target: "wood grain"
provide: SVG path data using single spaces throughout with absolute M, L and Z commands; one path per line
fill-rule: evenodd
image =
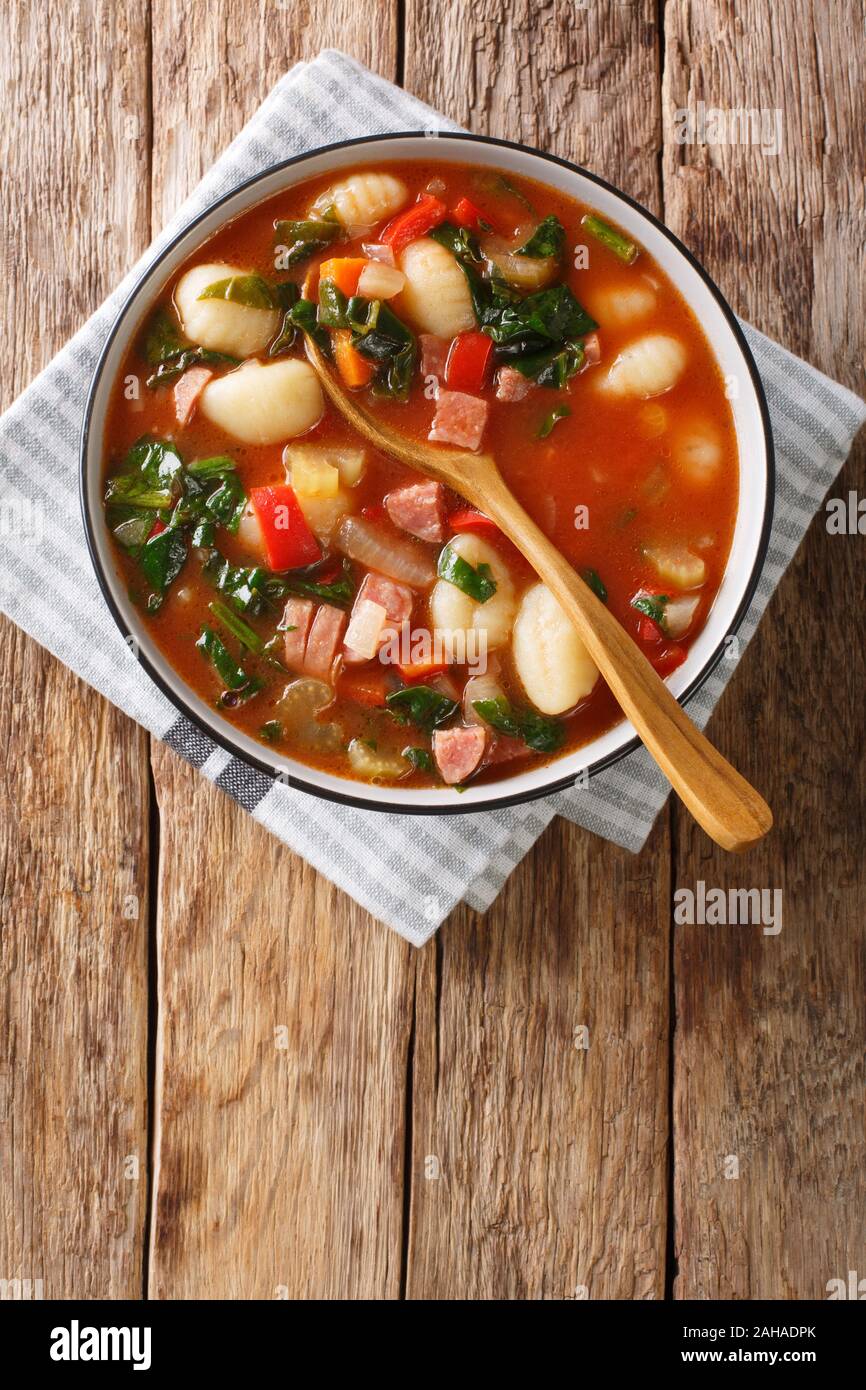
M 397 1297 L 400 1291 L 406 1072 L 415 966 L 411 949 L 311 871 L 231 802 L 163 748 L 155 746 L 153 759 L 162 830 L 160 850 L 158 1122 L 150 1293 L 159 1298 Z M 154 230 L 254 111 L 283 70 L 331 40 L 392 77 L 396 61 L 395 7 L 364 0 L 350 5 L 271 6 L 252 24 L 248 4 L 156 4 L 153 11 L 154 103 L 162 115 L 154 130 Z M 187 131 L 188 112 L 207 113 Z
M 147 743 L 144 734 L 5 619 L 0 634 L 2 793 L 0 861 L 0 1279 L 41 1280 L 44 1298 L 137 1297 L 141 1294 L 147 1177 L 146 1088 L 148 803 Z M 4 119 L 0 126 L 0 243 L 5 251 L 0 283 L 5 340 L 1 407 L 5 407 L 99 304 L 148 241 L 146 7 L 11 3 L 4 5 L 0 74 Z
M 828 1281 L 863 1265 L 866 1239 L 863 1115 L 855 1112 L 864 1082 L 863 856 L 866 796 L 862 741 L 862 696 L 866 675 L 862 642 L 852 637 L 851 605 L 862 592 L 863 538 L 828 536 L 820 517 L 778 591 L 711 724 L 715 741 L 758 783 L 777 812 L 777 829 L 764 846 L 733 862 L 714 852 L 683 816 L 678 815 L 674 885 L 779 888 L 783 894 L 782 933 L 765 937 L 759 927 L 684 926 L 676 929 L 675 1105 L 676 1296 L 683 1298 L 825 1298 Z M 862 391 L 864 263 L 862 5 L 775 4 L 754 0 L 736 6 L 667 4 L 665 115 L 701 100 L 714 107 L 779 110 L 783 139 L 777 156 L 742 147 L 664 146 L 666 220 L 703 259 L 741 314 L 832 374 Z M 850 462 L 834 494 L 864 486 L 863 447 Z
M 665 1291 L 669 839 L 665 816 L 639 860 L 560 821 L 547 830 L 484 919 L 461 909 L 439 935 L 436 956 L 426 951 L 419 977 L 413 1100 L 411 1220 L 407 1293 L 410 1298 L 658 1298 Z M 658 124 L 659 58 L 652 6 L 482 4 L 471 7 L 411 0 L 407 7 L 406 86 L 480 132 L 519 139 L 594 166 L 659 212 Z

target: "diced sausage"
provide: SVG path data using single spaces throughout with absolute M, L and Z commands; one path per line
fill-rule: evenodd
M 285 606 L 282 623 L 285 634 L 284 641 L 284 657 L 286 665 L 292 670 L 300 670 L 303 665 L 307 637 L 310 627 L 314 607 L 313 600 L 290 597 Z
M 489 408 L 487 402 L 482 399 L 462 392 L 440 391 L 432 425 L 428 438 L 433 441 L 449 443 L 462 448 L 475 450 L 479 447 L 486 422 Z
M 201 394 L 213 376 L 213 372 L 206 367 L 200 365 L 189 368 L 180 378 L 174 386 L 174 400 L 177 422 L 182 426 L 187 424 L 191 418 Z
M 330 678 L 332 668 L 346 623 L 346 614 L 341 610 L 331 605 L 321 604 L 318 609 L 313 620 L 308 637 L 303 669 L 306 674 L 327 682 Z
M 492 740 L 484 760 L 484 767 L 493 766 L 505 763 L 526 755 L 527 751 L 527 746 L 522 740 L 498 733 Z
M 431 480 L 398 489 L 388 494 L 385 503 L 388 514 L 393 523 L 422 540 L 440 543 L 446 538 L 444 492 L 442 483 Z
M 431 375 L 437 377 L 444 378 L 447 359 L 451 344 L 450 340 L 431 334 L 422 333 L 418 335 L 421 348 L 421 371 L 423 376 Z
M 414 593 L 409 587 L 371 570 L 365 577 L 358 591 L 353 609 L 353 618 L 360 605 L 367 601 L 374 603 L 385 609 L 388 625 L 381 633 L 380 648 L 388 638 L 394 627 L 399 627 L 410 618 L 414 600 Z M 369 659 L 345 646 L 344 657 L 347 663 L 352 664 Z
M 486 731 L 477 726 L 470 728 L 466 727 L 434 731 L 432 741 L 434 758 L 444 781 L 450 786 L 465 781 L 478 767 L 484 752 L 486 741 Z
M 515 368 L 508 366 L 504 366 L 498 371 L 496 396 L 498 400 L 509 401 L 518 401 L 524 399 L 533 388 L 534 383 Z
M 600 361 L 601 355 L 601 351 L 600 342 L 597 333 L 592 333 L 583 340 L 586 365 L 593 365 Z

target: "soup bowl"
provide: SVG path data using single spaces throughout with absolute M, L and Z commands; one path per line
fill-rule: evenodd
M 667 683 L 684 705 L 717 665 L 747 610 L 758 581 L 769 538 L 774 490 L 773 448 L 767 406 L 755 364 L 735 316 L 711 278 L 676 237 L 640 205 L 596 175 L 555 156 L 501 140 L 462 134 L 437 134 L 432 152 L 430 135 L 414 133 L 362 138 L 319 149 L 267 169 L 212 205 L 161 251 L 131 291 L 109 334 L 89 393 L 81 444 L 81 498 L 85 529 L 96 574 L 109 608 L 125 638 L 133 637 L 139 661 L 178 710 L 227 750 L 253 766 L 310 793 L 365 808 L 407 813 L 466 813 L 518 803 L 566 789 L 620 759 L 640 745 L 633 728 L 626 719 L 570 753 L 497 782 L 470 783 L 458 797 L 453 790 L 368 784 L 316 769 L 282 752 L 270 750 L 227 721 L 176 674 L 150 635 L 118 569 L 102 508 L 104 437 L 113 384 L 141 324 L 180 265 L 226 223 L 273 195 L 320 175 L 338 174 L 359 165 L 429 158 L 448 163 L 469 164 L 535 180 L 594 208 L 641 244 L 664 271 L 700 323 L 727 385 L 740 460 L 738 506 L 727 568 L 706 622 Z

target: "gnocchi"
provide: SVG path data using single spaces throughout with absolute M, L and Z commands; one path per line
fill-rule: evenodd
M 227 264 L 215 262 L 196 266 L 181 277 L 175 290 L 175 302 L 184 333 L 194 343 L 207 349 L 243 358 L 262 352 L 274 337 L 279 325 L 279 312 L 274 309 L 253 308 L 237 302 L 220 299 L 203 299 L 199 297 L 208 286 L 235 276 L 242 276 L 248 272 Z
M 657 305 L 657 294 L 649 282 L 641 278 L 633 278 L 621 283 L 605 285 L 587 298 L 588 308 L 600 324 L 616 328 L 647 318 Z
M 468 652 L 470 642 L 482 637 L 489 651 L 506 645 L 510 635 L 516 606 L 514 587 L 509 571 L 498 551 L 478 536 L 468 532 L 457 536 L 450 542 L 450 549 L 476 570 L 480 564 L 488 565 L 496 586 L 496 592 L 484 603 L 479 602 L 445 579 L 438 580 L 431 594 L 430 608 L 433 625 L 446 643 L 465 644 Z M 469 633 L 477 634 L 471 639 Z
M 689 481 L 699 484 L 708 483 L 716 476 L 723 457 L 722 445 L 718 432 L 709 421 L 697 420 L 678 430 L 673 441 L 673 459 Z
M 678 339 L 664 334 L 649 334 L 632 342 L 615 359 L 606 376 L 600 378 L 600 387 L 613 396 L 647 398 L 662 394 L 676 385 L 685 370 L 687 355 L 685 347 Z
M 421 331 L 448 339 L 475 326 L 475 315 L 466 277 L 450 252 L 431 238 L 421 238 L 409 244 L 401 255 L 401 269 L 406 279 L 406 286 L 399 298 L 400 307 Z
M 515 620 L 512 647 L 516 671 L 529 700 L 544 714 L 557 715 L 573 708 L 594 689 L 599 673 L 577 632 L 551 590 L 538 582 L 525 593 Z
M 408 189 L 401 179 L 387 173 L 363 172 L 354 174 L 332 186 L 317 198 L 312 211 L 321 215 L 332 208 L 344 228 L 367 228 L 394 214 L 402 208 L 408 197 Z
M 305 433 L 320 421 L 324 407 L 322 390 L 315 372 L 308 363 L 285 358 L 264 365 L 251 358 L 235 371 L 213 380 L 205 387 L 200 399 L 200 410 L 203 415 L 233 438 L 252 445 L 274 444 Z

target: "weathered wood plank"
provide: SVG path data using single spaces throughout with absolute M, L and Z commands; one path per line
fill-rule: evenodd
M 484 920 L 462 910 L 441 933 L 436 957 L 428 950 L 419 976 L 414 1077 L 411 1221 L 407 1294 L 412 1298 L 654 1298 L 665 1291 L 669 843 L 665 816 L 639 860 L 562 822 L 550 827 Z M 654 5 L 481 4 L 448 6 L 413 0 L 407 5 L 406 86 L 480 132 L 523 140 L 590 165 L 656 210 L 660 209 L 658 101 L 660 77 Z M 581 1027 L 589 1029 L 589 1050 L 579 1047 Z
M 44 1298 L 132 1298 L 140 1296 L 147 1175 L 146 1134 L 148 783 L 147 742 L 142 732 L 5 620 L 0 641 L 0 678 L 7 696 L 0 706 L 3 816 L 0 820 L 0 968 L 3 980 L 0 1009 L 0 1278 L 41 1280 Z M 5 335 L 1 407 L 5 407 L 98 305 L 149 240 L 146 4 L 112 8 L 12 2 L 5 6 L 0 61 L 3 120 L 0 124 L 0 239 L 5 251 L 0 294 Z
M 165 749 L 154 748 L 153 762 L 161 818 L 159 954 L 160 1036 L 156 1196 L 150 1288 L 155 1297 L 398 1297 L 400 1287 L 405 1087 L 414 969 L 410 948 L 370 919 Z M 270 6 L 252 22 L 248 4 L 155 4 L 153 33 L 155 126 L 153 218 L 162 222 L 291 63 L 333 42 L 391 76 L 396 64 L 395 6 L 360 0 L 349 5 Z M 204 113 L 186 131 L 188 112 Z
M 862 695 L 866 674 L 862 643 L 851 640 L 850 605 L 862 591 L 862 538 L 830 537 L 819 519 L 781 586 L 711 725 L 717 745 L 765 792 L 778 825 L 767 844 L 743 857 L 725 859 L 685 817 L 677 815 L 675 886 L 780 888 L 784 894 L 781 934 L 763 936 L 760 927 L 685 926 L 676 928 L 675 1145 L 676 1296 L 683 1298 L 826 1298 L 827 1281 L 857 1266 L 866 1242 L 862 1116 L 853 1101 L 863 1093 L 864 999 L 862 941 L 866 783 L 862 754 Z M 665 218 L 702 258 L 741 314 L 827 371 L 862 390 L 864 225 L 863 154 L 862 8 L 856 1 L 829 6 L 750 0 L 735 7 L 672 2 L 666 7 Z M 710 107 L 779 110 L 783 144 L 775 156 L 747 148 L 676 145 L 671 138 L 672 113 L 702 99 Z M 865 480 L 862 446 L 839 483 L 839 496 Z

